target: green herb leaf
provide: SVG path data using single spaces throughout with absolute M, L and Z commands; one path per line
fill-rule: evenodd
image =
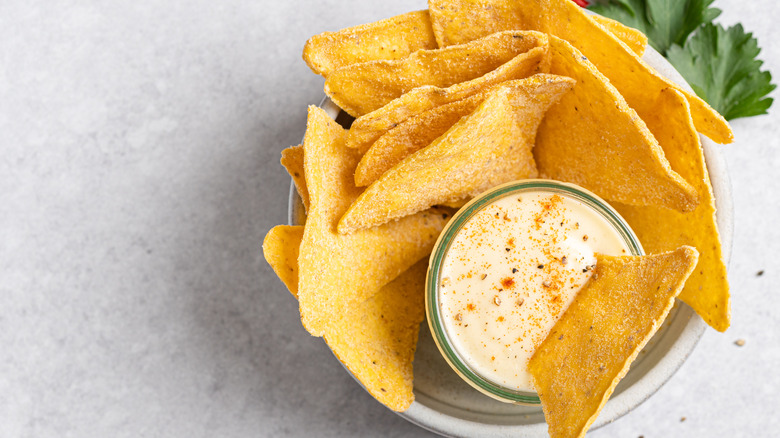
M 652 47 L 665 56 L 668 50 L 673 44 L 682 45 L 686 42 L 688 36 L 702 24 L 710 22 L 721 13 L 719 9 L 708 7 L 715 0 L 608 0 L 604 3 L 594 4 L 588 8 L 604 16 L 615 19 L 628 26 L 636 28 L 646 34 Z
M 690 84 L 694 88 L 695 92 L 728 120 L 743 117 L 765 114 L 774 100 L 765 96 L 777 87 L 771 83 L 771 73 L 759 70 L 763 62 L 755 58 L 760 52 L 757 40 L 749 33 L 745 33 L 741 24 L 725 29 L 721 26 L 709 23 L 701 27 L 682 47 L 674 45 L 668 50 L 667 58 Z

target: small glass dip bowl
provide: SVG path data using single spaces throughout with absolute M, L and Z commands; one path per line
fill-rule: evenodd
M 443 230 L 432 252 L 426 282 L 426 311 L 428 323 L 435 343 L 446 361 L 458 375 L 470 385 L 486 395 L 503 402 L 524 405 L 537 405 L 541 402 L 535 393 L 516 390 L 497 383 L 481 375 L 464 358 L 455 348 L 442 318 L 440 296 L 442 281 L 441 274 L 445 259 L 455 237 L 467 222 L 479 211 L 503 197 L 521 194 L 525 192 L 544 192 L 575 200 L 589 208 L 608 223 L 614 232 L 625 244 L 631 255 L 643 255 L 644 251 L 637 237 L 617 211 L 596 195 L 576 185 L 552 180 L 533 179 L 517 181 L 501 185 L 487 191 L 473 199 L 457 212 Z

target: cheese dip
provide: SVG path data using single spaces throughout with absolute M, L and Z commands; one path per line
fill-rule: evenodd
M 476 207 L 451 236 L 439 266 L 437 291 L 438 317 L 450 347 L 471 372 L 496 385 L 514 391 L 531 393 L 535 392 L 527 366 L 529 359 L 591 275 L 596 252 L 612 255 L 633 254 L 632 243 L 613 222 L 587 200 L 564 191 L 530 187 L 525 190 L 507 192 Z

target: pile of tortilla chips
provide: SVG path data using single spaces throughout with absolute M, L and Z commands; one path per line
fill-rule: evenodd
M 305 46 L 304 59 L 314 72 L 325 77 L 325 93 L 355 120 L 347 131 L 317 107 L 310 107 L 304 143 L 282 151 L 282 163 L 291 175 L 308 214 L 304 225 L 273 227 L 262 245 L 266 259 L 299 302 L 302 324 L 312 335 L 323 336 L 336 355 L 376 399 L 399 412 L 412 403 L 412 364 L 422 309 L 427 256 L 454 209 L 491 187 L 519 179 L 542 177 L 576 183 L 616 205 L 652 256 L 599 259 L 595 273 L 528 364 L 536 382 L 552 436 L 583 436 L 642 346 L 660 326 L 677 295 L 713 327 L 721 332 L 729 326 L 729 292 L 715 217 L 715 205 L 698 131 L 721 144 L 734 138 L 726 121 L 701 99 L 659 75 L 641 59 L 648 39 L 640 32 L 603 17 L 589 16 L 569 0 L 429 0 L 429 9 L 312 37 Z

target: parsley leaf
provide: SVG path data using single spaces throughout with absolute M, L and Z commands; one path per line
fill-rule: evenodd
M 673 44 L 682 45 L 686 42 L 688 36 L 702 24 L 710 22 L 722 12 L 718 9 L 709 7 L 714 0 L 607 0 L 606 3 L 594 4 L 588 8 L 601 15 L 618 20 L 628 26 L 636 28 L 646 34 L 652 47 L 665 56 L 668 50 Z
M 777 87 L 771 83 L 771 74 L 767 71 L 760 71 L 762 61 L 755 59 L 760 52 L 757 41 L 751 33 L 745 33 L 741 24 L 725 29 L 721 26 L 710 23 L 701 27 L 683 46 L 673 45 L 667 53 L 667 58 L 692 86 L 695 92 L 728 120 L 743 117 L 765 114 L 774 100 L 765 96 Z

